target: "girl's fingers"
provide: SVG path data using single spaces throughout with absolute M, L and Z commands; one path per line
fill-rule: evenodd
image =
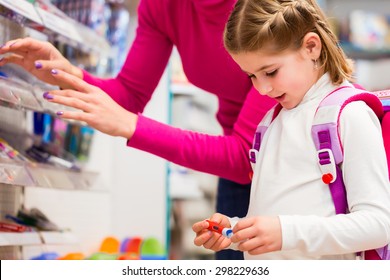
M 249 250 L 248 249 L 248 253 L 251 255 L 257 255 L 269 252 L 268 249 L 267 251 L 265 246 L 259 246 L 253 249 Z M 240 249 L 240 246 L 239 247 Z
M 87 94 L 91 92 L 92 91 L 94 87 L 87 83 L 81 79 L 73 75 L 67 73 L 58 69 L 52 69 L 51 72 L 52 76 L 61 83 L 69 85 L 71 87 L 76 90 Z
M 194 240 L 194 244 L 197 246 L 201 246 L 205 244 L 212 236 L 210 232 L 208 231 L 204 231 L 202 232 L 198 232 L 196 238 Z
M 240 242 L 241 242 L 248 239 L 256 237 L 252 227 L 249 227 L 245 228 L 239 225 L 240 222 L 236 224 L 236 225 L 233 229 L 233 235 L 231 239 L 233 243 Z
M 224 237 L 216 233 L 212 232 L 211 233 L 211 238 L 209 233 L 208 236 L 209 234 L 209 239 L 205 242 L 203 243 L 203 247 L 207 249 L 213 249 L 219 248 L 224 238 Z
M 248 228 L 252 226 L 253 226 L 254 222 L 255 221 L 251 218 L 244 218 L 246 219 L 241 219 L 235 226 L 233 230 L 233 232 L 239 231 L 243 229 Z
M 215 222 L 219 224 L 221 224 L 223 220 L 222 218 L 223 217 L 217 214 L 213 214 L 215 215 L 211 216 L 209 220 Z
M 199 232 L 203 230 L 207 229 L 208 225 L 208 222 L 206 221 L 202 221 L 198 222 L 194 224 L 193 223 L 192 229 L 195 233 Z
M 253 250 L 264 245 L 264 242 L 260 241 L 262 240 L 258 238 L 252 238 L 241 242 L 238 246 L 238 249 L 242 251 L 248 251 Z

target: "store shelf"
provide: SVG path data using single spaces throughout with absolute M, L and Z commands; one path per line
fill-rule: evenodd
M 83 190 L 92 189 L 97 178 L 98 173 L 87 171 L 82 171 L 82 172 L 64 169 L 48 165 L 33 163 L 21 162 L 0 158 L 0 183 L 30 187 L 41 187 L 59 189 L 68 189 Z
M 8 78 L 0 76 L 0 102 L 0 106 L 4 106 L 16 109 L 20 109 L 31 110 L 37 112 L 47 113 L 56 116 L 57 111 L 78 111 L 77 109 L 59 104 L 49 102 L 43 98 L 43 93 L 51 90 L 58 89 L 58 87 L 43 83 L 38 80 L 27 72 L 23 75 L 28 76 L 28 82 L 25 82 L 19 79 Z M 86 125 L 84 122 L 69 120 L 67 121 L 81 125 Z M 6 65 L 2 68 L 8 67 Z
M 363 49 L 350 44 L 343 43 L 341 46 L 347 55 L 349 57 L 356 60 L 377 60 L 386 58 L 390 58 L 390 49 Z
M 10 105 L 10 107 L 20 108 L 24 108 L 36 111 L 44 111 L 44 109 L 38 100 L 31 91 L 31 85 L 13 80 L 8 78 L 0 77 L 0 100 L 4 101 Z
M 79 242 L 75 235 L 69 232 L 32 232 L 16 233 L 0 232 L 0 246 L 15 246 L 38 245 L 44 245 L 42 244 L 51 245 L 56 245 L 58 244 L 63 245 L 74 244 L 78 244 Z
M 77 48 L 85 52 L 92 52 L 107 57 L 111 56 L 110 46 L 106 39 L 98 35 L 95 31 L 72 19 L 54 7 L 47 8 L 47 5 L 42 5 L 38 4 L 34 5 L 25 0 L 0 0 L 0 15 L 12 20 L 20 24 L 31 28 L 52 36 L 56 36 L 58 40 Z M 56 13 L 49 11 L 50 10 L 56 9 Z
M 0 233 L 0 246 L 13 246 L 34 245 L 38 245 L 42 244 L 42 240 L 37 232 L 16 233 L 11 233 L 4 232 Z
M 13 160 L 8 160 L 0 158 L 0 183 L 8 184 L 13 185 L 18 185 L 33 186 L 34 182 L 28 172 L 28 171 L 22 163 L 17 162 Z
M 6 9 L 2 9 L 1 14 L 6 17 L 11 18 L 19 23 L 24 23 L 30 21 L 30 22 L 40 26 L 43 28 L 43 23 L 33 4 L 25 0 L 0 0 L 0 5 Z
M 54 245 L 61 244 L 59 245 L 75 244 L 79 244 L 79 240 L 75 235 L 70 232 L 40 232 L 40 235 L 44 244 L 50 245 Z

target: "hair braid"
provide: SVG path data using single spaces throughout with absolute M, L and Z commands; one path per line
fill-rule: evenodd
M 352 65 L 338 44 L 338 40 L 331 30 L 326 18 L 322 11 L 314 0 L 238 0 L 234 9 L 230 16 L 225 29 L 224 38 L 225 48 L 231 53 L 248 52 L 261 50 L 280 52 L 288 49 L 295 50 L 299 49 L 302 45 L 303 39 L 307 33 L 312 32 L 317 33 L 321 40 L 323 46 L 321 52 L 320 61 L 325 71 L 329 72 L 333 83 L 337 84 L 341 83 L 344 79 L 351 79 L 352 73 Z

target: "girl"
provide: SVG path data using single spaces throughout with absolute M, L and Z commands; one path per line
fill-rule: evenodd
M 339 132 L 344 149 L 343 178 L 348 196 L 349 214 L 335 215 L 334 206 L 328 186 L 322 182 L 316 151 L 311 134 L 311 127 L 316 109 L 325 96 L 340 86 L 350 86 L 352 69 L 316 2 L 311 0 L 238 0 L 225 28 L 224 41 L 225 47 L 261 94 L 269 96 L 281 104 L 283 108 L 271 124 L 263 138 L 252 183 L 249 209 L 246 218 L 234 219 L 217 213 L 210 219 L 226 227 L 233 227 L 233 237 L 229 239 L 207 230 L 208 221 L 201 221 L 192 225 L 196 236 L 194 244 L 217 251 L 229 247 L 232 243 L 244 253 L 246 259 L 354 259 L 357 252 L 380 247 L 390 242 L 390 190 L 386 160 L 379 120 L 373 111 L 363 101 L 353 102 L 344 108 L 340 117 Z

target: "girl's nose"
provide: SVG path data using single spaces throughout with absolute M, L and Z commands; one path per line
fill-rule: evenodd
M 258 89 L 258 90 L 260 93 L 260 94 L 264 95 L 268 95 L 273 89 L 271 85 L 267 85 L 265 84 L 261 85 L 261 83 Z

